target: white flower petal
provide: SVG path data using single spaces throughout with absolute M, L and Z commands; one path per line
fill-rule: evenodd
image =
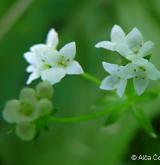
M 34 45 L 30 48 L 30 50 L 31 52 L 38 53 L 47 47 L 46 46 L 45 44 L 36 44 Z
M 117 76 L 115 76 L 111 75 L 107 77 L 101 82 L 100 89 L 107 90 L 111 90 L 116 89 L 118 84 L 120 80 Z
M 41 75 L 42 79 L 43 80 L 47 80 L 48 81 L 52 84 L 56 84 L 56 83 L 60 82 L 60 81 L 66 74 L 66 73 L 65 69 L 61 68 L 52 68 L 42 71 Z
M 71 43 L 65 45 L 60 51 L 61 54 L 65 57 L 70 60 L 73 60 L 76 54 L 76 47 L 75 42 L 71 42 Z
M 133 79 L 134 87 L 136 91 L 137 94 L 140 95 L 144 92 L 148 85 L 149 84 L 149 80 L 147 78 L 137 77 Z
M 151 52 L 150 51 L 154 45 L 154 43 L 150 41 L 146 41 L 148 42 L 145 42 L 139 51 L 139 53 L 141 57 L 144 57 L 150 54 Z
M 46 42 L 49 47 L 51 47 L 56 48 L 59 42 L 58 35 L 56 31 L 54 30 L 56 29 L 51 29 L 48 33 L 47 37 L 47 41 Z
M 141 57 L 135 55 L 131 60 L 135 65 L 140 66 L 146 66 L 144 65 L 148 64 L 148 60 Z
M 115 42 L 118 43 L 116 42 L 120 42 L 125 38 L 125 34 L 123 30 L 120 26 L 116 25 L 115 24 L 111 31 L 111 41 Z
M 31 73 L 26 83 L 27 84 L 29 84 L 34 80 L 40 77 L 40 76 L 37 72 L 33 72 L 32 75 Z
M 26 71 L 30 73 L 30 72 L 34 72 L 35 71 L 35 67 L 33 65 L 29 65 L 26 69 Z
M 39 59 L 36 54 L 35 54 L 31 52 L 26 52 L 24 55 L 24 57 L 28 63 L 33 64 L 35 64 L 39 62 Z
M 136 28 L 135 28 L 129 33 L 128 34 L 126 37 L 126 41 L 128 45 L 130 48 L 131 49 L 136 52 L 137 51 L 138 51 L 143 43 L 143 37 L 140 31 Z
M 127 80 L 125 79 L 121 79 L 119 83 L 117 88 L 117 92 L 118 96 L 122 97 L 124 94 L 126 88 L 127 82 Z
M 37 56 L 35 57 L 39 59 L 39 61 L 40 61 L 45 58 L 48 54 L 54 54 L 54 52 L 58 52 L 56 50 L 51 47 L 49 47 L 45 45 L 36 45 L 32 47 L 31 48 L 31 52 L 32 52 Z
M 148 75 L 148 77 L 152 80 L 156 80 L 160 79 L 160 73 L 156 67 L 150 62 L 148 62 L 148 64 L 146 66 L 146 71 Z
M 136 73 L 137 66 L 133 63 L 130 63 L 128 64 L 121 69 L 120 77 L 127 79 L 129 79 L 135 77 Z
M 50 49 L 43 51 L 43 55 L 42 59 L 44 60 L 46 64 L 53 66 L 57 65 L 57 64 L 59 61 L 60 57 L 60 53 L 57 51 L 52 49 L 48 50 Z
M 107 72 L 111 74 L 115 74 L 119 69 L 119 66 L 117 64 L 113 64 L 105 62 L 102 62 L 103 67 L 105 70 Z
M 84 72 L 81 66 L 77 61 L 73 61 L 73 63 L 72 61 L 66 69 L 67 73 L 68 74 L 82 74 Z
M 94 46 L 97 48 L 103 48 L 108 50 L 115 51 L 115 49 L 116 43 L 108 41 L 102 41 L 98 43 Z
M 129 45 L 125 45 L 127 44 L 123 42 L 121 43 L 116 45 L 116 51 L 122 56 L 128 59 L 128 57 L 132 56 L 133 54 L 132 50 L 127 46 Z

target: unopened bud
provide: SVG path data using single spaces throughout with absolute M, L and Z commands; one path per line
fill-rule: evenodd
M 53 88 L 51 84 L 47 81 L 42 81 L 44 82 L 39 83 L 36 88 L 37 95 L 39 98 L 43 98 L 50 99 L 53 97 Z

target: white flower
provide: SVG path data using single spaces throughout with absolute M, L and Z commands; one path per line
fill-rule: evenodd
M 103 66 L 104 68 L 110 75 L 105 78 L 102 82 L 100 86 L 101 89 L 108 90 L 117 90 L 117 94 L 121 97 L 123 96 L 127 84 L 127 80 L 133 78 L 133 82 L 135 90 L 137 94 L 137 95 L 141 95 L 145 90 L 147 87 L 149 83 L 149 80 L 156 80 L 160 79 L 160 73 L 154 65 L 150 62 L 146 60 L 144 64 L 138 65 L 134 63 L 129 63 L 125 66 L 121 66 L 114 64 L 103 62 Z
M 145 90 L 147 87 L 149 83 L 149 80 L 156 80 L 160 79 L 160 73 L 157 69 L 151 62 L 147 61 L 142 65 L 141 66 L 137 65 L 136 65 L 132 63 L 132 64 L 134 68 L 135 76 L 133 80 L 135 90 L 136 90 L 137 95 L 141 95 Z
M 96 48 L 104 48 L 112 51 L 116 51 L 126 58 L 131 61 L 136 58 L 138 57 L 142 57 L 142 58 L 150 54 L 150 51 L 154 44 L 154 43 L 150 41 L 144 42 L 144 41 L 143 37 L 141 33 L 137 28 L 133 28 L 133 30 L 129 33 L 126 35 L 122 28 L 120 26 L 116 25 L 115 24 L 111 31 L 111 41 L 103 41 L 96 44 Z
M 127 79 L 129 79 L 135 76 L 134 70 L 132 65 L 129 64 L 125 66 L 120 66 L 115 64 L 111 64 L 106 62 L 104 62 L 102 63 L 105 70 L 105 71 L 109 73 L 110 75 L 105 78 L 102 82 L 100 86 L 101 89 L 106 90 L 116 90 L 118 95 L 121 97 L 122 97 L 125 91 L 127 83 Z
M 146 57 L 146 56 L 151 54 L 151 50 L 154 45 L 154 43 L 150 41 L 144 42 L 144 41 L 143 37 L 141 33 L 137 28 L 133 28 L 133 30 L 129 33 L 128 34 L 125 38 L 124 42 L 120 44 L 117 48 L 117 52 L 119 53 L 126 58 L 131 61 L 135 60 L 137 58 L 142 58 Z
M 27 72 L 31 72 L 31 74 L 27 82 L 27 84 L 29 84 L 34 80 L 40 77 L 41 77 L 42 80 L 46 80 L 50 82 L 52 84 L 58 83 L 66 74 L 71 74 L 69 75 L 76 74 L 80 74 L 84 73 L 82 68 L 78 62 L 74 60 L 76 53 L 76 48 L 75 41 L 65 45 L 59 52 L 56 48 L 59 41 L 58 36 L 54 29 L 51 29 L 48 34 L 46 44 L 38 44 L 31 47 L 30 52 L 25 53 L 24 56 L 26 60 L 30 63 L 30 65 L 27 69 Z

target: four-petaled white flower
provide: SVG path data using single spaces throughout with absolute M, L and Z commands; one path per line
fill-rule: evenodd
M 110 73 L 110 76 L 109 76 L 103 80 L 101 85 L 100 88 L 106 90 L 111 90 L 115 89 L 117 90 L 117 94 L 121 97 L 124 93 L 126 87 L 127 81 L 127 79 L 129 79 L 133 78 L 134 87 L 136 91 L 137 94 L 140 95 L 144 92 L 147 86 L 148 86 L 149 80 L 156 80 L 160 79 L 160 73 L 154 65 L 146 59 L 146 56 L 150 55 L 151 53 L 150 51 L 154 44 L 153 42 L 149 41 L 145 42 L 141 33 L 137 28 L 133 28 L 130 33 L 126 35 L 122 28 L 120 26 L 116 25 L 112 28 L 111 33 L 111 41 L 103 41 L 96 44 L 96 48 L 104 48 L 109 50 L 118 52 L 121 56 L 125 57 L 129 62 L 126 66 L 119 66 L 114 64 L 104 63 L 103 64 L 104 69 L 109 73 Z
M 118 95 L 121 97 L 122 97 L 125 91 L 127 83 L 127 80 L 134 77 L 135 75 L 133 68 L 133 67 L 135 67 L 130 64 L 126 65 L 127 66 L 122 66 L 115 64 L 108 63 L 106 62 L 101 63 L 103 64 L 103 69 L 104 67 L 105 71 L 109 73 L 110 75 L 105 78 L 102 82 L 100 86 L 101 89 L 106 90 L 116 90 Z
M 71 74 L 69 75 L 76 74 L 80 74 L 84 73 L 82 68 L 78 62 L 74 60 L 76 53 L 76 47 L 75 42 L 70 42 L 72 43 L 66 44 L 62 49 L 61 47 L 60 51 L 57 50 L 57 46 L 59 41 L 57 32 L 53 29 L 51 29 L 48 34 L 46 44 L 37 44 L 31 47 L 29 52 L 25 53 L 24 56 L 26 60 L 30 63 L 29 67 L 27 68 L 27 72 L 30 72 L 31 74 L 28 79 L 27 84 L 29 84 L 34 80 L 40 77 L 41 77 L 42 80 L 46 80 L 50 82 L 52 84 L 58 83 L 66 74 Z
M 150 55 L 150 51 L 151 49 L 154 45 L 154 43 L 150 41 L 145 42 L 141 33 L 137 28 L 133 28 L 130 33 L 129 33 L 126 35 L 122 28 L 120 26 L 116 25 L 114 25 L 111 31 L 111 41 L 102 41 L 96 44 L 95 47 L 98 48 L 102 48 L 113 51 L 117 51 L 119 53 L 127 59 L 131 61 L 138 57 L 142 57 L 141 58 L 148 56 L 146 55 Z

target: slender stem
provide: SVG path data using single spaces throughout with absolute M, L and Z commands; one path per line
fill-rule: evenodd
M 107 115 L 114 110 L 118 108 L 123 108 L 127 109 L 130 105 L 129 103 L 125 103 L 120 105 L 114 107 L 114 108 L 109 109 L 92 113 L 93 114 L 88 114 L 75 117 L 50 117 L 48 120 L 48 122 L 65 123 L 76 123 L 86 121 L 95 119 L 106 116 Z
M 99 86 L 100 84 L 100 80 L 99 80 L 95 77 L 87 73 L 83 73 L 82 76 L 88 80 L 93 82 Z
M 55 117 L 50 117 L 48 120 L 48 122 L 52 122 L 63 123 L 75 123 L 85 121 L 92 120 L 97 118 L 104 117 L 104 116 L 109 114 L 111 111 L 112 110 L 106 110 L 99 112 L 95 112 L 91 114 L 83 115 L 75 117 L 59 117 L 61 118 Z

